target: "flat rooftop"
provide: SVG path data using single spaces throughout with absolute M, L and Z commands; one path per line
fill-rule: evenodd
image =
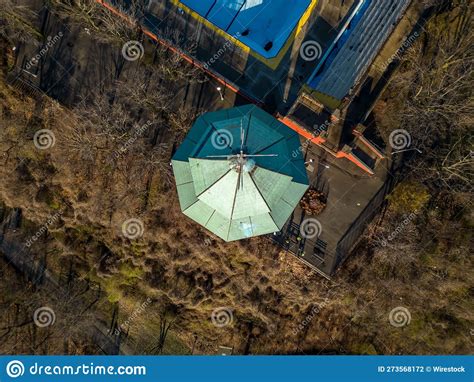
M 278 55 L 290 38 L 294 38 L 308 18 L 318 0 L 181 0 L 176 2 L 182 5 L 182 9 L 188 12 L 193 13 L 209 23 L 237 40 L 250 49 L 266 59 L 274 58 Z
M 377 212 L 376 205 L 371 202 L 375 199 L 384 198 L 384 184 L 387 178 L 389 162 L 385 159 L 376 169 L 376 176 L 370 176 L 350 162 L 345 162 L 341 168 L 341 162 L 316 145 L 306 145 L 303 140 L 301 145 L 306 147 L 303 153 L 306 161 L 314 160 L 307 167 L 307 171 L 310 182 L 310 187 L 322 192 L 327 196 L 327 207 L 317 216 L 306 215 L 299 205 L 295 210 L 293 216 L 281 232 L 274 236 L 277 241 L 303 261 L 318 269 L 329 278 L 339 264 L 338 252 L 340 252 L 346 257 L 360 236 L 367 222 L 364 217 Z M 300 230 L 306 219 L 319 222 L 318 237 L 303 239 Z

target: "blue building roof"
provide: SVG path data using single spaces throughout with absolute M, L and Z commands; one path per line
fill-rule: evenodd
M 350 93 L 351 88 L 356 85 L 371 64 L 393 30 L 396 23 L 402 16 L 409 4 L 410 0 L 361 0 L 356 7 L 349 24 L 327 54 L 308 81 L 308 86 L 312 89 L 336 99 L 341 100 Z

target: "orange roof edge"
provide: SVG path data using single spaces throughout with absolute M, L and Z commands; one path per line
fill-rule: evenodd
M 352 153 L 348 153 L 341 151 L 340 151 L 336 153 L 336 158 L 345 158 L 347 159 L 371 175 L 375 175 L 374 174 L 373 170 Z
M 255 99 L 243 92 L 239 89 L 226 81 L 214 72 L 207 69 L 201 64 L 194 59 L 173 46 L 169 43 L 151 32 L 145 28 L 142 28 L 143 33 L 150 38 L 163 45 L 167 48 L 173 52 L 177 54 L 186 61 L 205 72 L 214 79 L 227 88 L 233 92 L 241 95 L 253 103 L 257 105 L 261 105 L 261 102 Z M 100 4 L 106 8 L 113 13 L 121 17 L 128 22 L 132 23 L 131 18 L 103 0 L 96 0 L 96 2 Z
M 347 159 L 371 175 L 374 175 L 374 173 L 370 167 L 369 167 L 353 154 L 340 151 L 336 153 L 324 146 L 323 143 L 327 141 L 319 136 L 315 136 L 291 119 L 287 117 L 279 117 L 278 120 L 295 131 L 301 136 L 322 147 L 331 154 L 337 158 L 345 158 Z
M 313 143 L 320 145 L 326 141 L 325 139 L 319 136 L 316 136 L 289 118 L 287 117 L 279 117 L 278 120 L 295 131 L 301 136 L 309 140 Z

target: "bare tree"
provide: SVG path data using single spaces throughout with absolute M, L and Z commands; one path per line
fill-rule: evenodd
M 119 6 L 119 11 L 129 17 L 123 18 L 112 12 L 106 9 L 98 2 L 94 0 L 49 0 L 53 11 L 63 18 L 68 18 L 73 25 L 87 28 L 91 31 L 91 35 L 100 42 L 115 44 L 137 39 L 140 33 L 139 22 L 141 11 L 137 1 L 132 1 L 129 7 L 126 8 Z
M 470 191 L 474 179 L 473 136 L 472 127 L 474 123 L 474 99 L 472 89 L 472 83 L 474 76 L 474 36 L 471 31 L 474 23 L 472 6 L 463 0 L 452 1 L 452 10 L 441 9 L 441 13 L 429 24 L 413 49 L 407 52 L 401 71 L 394 79 L 401 103 L 398 113 L 395 117 L 399 122 L 398 128 L 406 129 L 412 137 L 412 144 L 424 152 L 420 159 L 409 164 L 420 180 L 446 187 L 454 188 L 460 191 Z
M 38 40 L 43 37 L 37 28 L 35 28 L 33 21 L 35 20 L 36 14 L 29 7 L 17 4 L 17 2 L 12 0 L 0 0 L 0 35 L 12 43 L 32 41 L 30 39 Z
M 172 303 L 168 302 L 163 306 L 159 315 L 160 319 L 160 325 L 159 334 L 157 342 L 153 348 L 148 352 L 151 354 L 159 354 L 163 353 L 164 348 L 169 331 L 175 323 L 178 312 L 178 307 Z

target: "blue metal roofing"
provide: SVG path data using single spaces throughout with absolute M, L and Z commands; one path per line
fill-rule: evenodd
M 350 23 L 330 52 L 326 56 L 324 62 L 317 67 L 314 74 L 309 78 L 308 85 L 311 89 L 330 96 L 336 99 L 341 100 L 350 93 L 351 88 L 355 86 L 371 64 L 387 39 L 392 32 L 397 22 L 402 16 L 411 0 L 361 0 L 361 5 L 357 10 Z
M 313 0 L 190 0 L 180 0 L 181 3 L 193 10 L 217 27 L 226 32 L 266 58 L 271 58 L 277 55 Z

